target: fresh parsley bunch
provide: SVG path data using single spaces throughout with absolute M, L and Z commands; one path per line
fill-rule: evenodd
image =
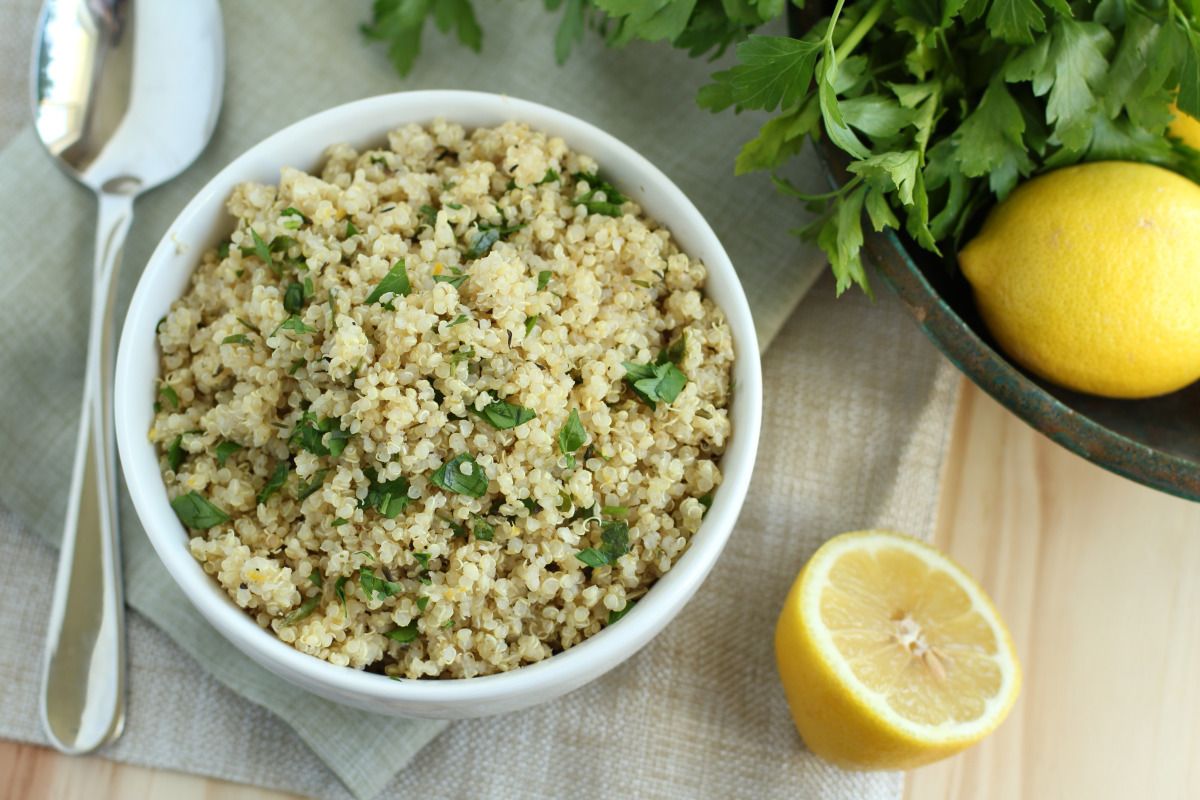
M 922 248 L 950 257 L 981 212 L 1006 195 L 1026 176 L 1083 161 L 1126 160 L 1155 163 L 1200 181 L 1200 154 L 1167 135 L 1173 99 L 1181 111 L 1200 117 L 1200 0 L 839 0 L 809 24 L 800 37 L 750 35 L 757 26 L 784 13 L 785 0 L 546 0 L 547 9 L 564 8 L 555 49 L 561 62 L 590 22 L 613 46 L 635 39 L 666 40 L 694 55 L 719 54 L 734 41 L 738 63 L 701 90 L 698 103 L 712 111 L 756 109 L 775 113 L 736 158 L 735 173 L 778 169 L 808 141 L 826 142 L 845 153 L 850 180 L 826 195 L 804 195 L 778 176 L 775 185 L 819 214 L 800 234 L 815 240 L 830 259 L 840 293 L 853 284 L 869 289 L 861 255 L 864 217 L 874 230 L 901 229 Z M 444 31 L 456 26 L 463 41 L 479 49 L 478 27 L 468 0 L 377 0 L 371 35 L 391 40 L 394 63 L 404 73 L 416 47 L 397 51 L 398 43 L 418 41 L 424 18 L 432 14 Z

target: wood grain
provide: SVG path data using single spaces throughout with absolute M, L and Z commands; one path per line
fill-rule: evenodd
M 937 541 L 983 582 L 1009 623 L 1026 671 L 1022 696 L 1006 724 L 987 741 L 960 756 L 909 774 L 905 800 L 1200 798 L 1200 506 L 1162 495 L 1102 471 L 1045 440 L 969 384 L 962 394 L 945 475 Z M 116 764 L 97 758 L 70 758 L 30 745 L 0 741 L 0 798 L 27 800 L 139 800 L 162 797 L 178 800 L 261 800 L 292 796 L 191 776 Z

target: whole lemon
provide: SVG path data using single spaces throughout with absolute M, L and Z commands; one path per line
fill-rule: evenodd
M 1200 186 L 1158 166 L 1126 162 L 1098 162 L 1059 169 L 1024 183 L 990 212 L 980 233 L 959 254 L 959 261 L 986 325 L 1007 354 L 1033 373 L 1070 389 L 1117 398 L 1141 398 L 1172 392 L 1200 378 Z

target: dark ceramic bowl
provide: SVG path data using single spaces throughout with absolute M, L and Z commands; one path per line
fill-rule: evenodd
M 1200 501 L 1200 383 L 1166 396 L 1144 400 L 1116 400 L 1081 394 L 1049 384 L 1015 365 L 999 351 L 976 310 L 970 288 L 959 272 L 949 270 L 943 261 L 917 246 L 909 237 L 892 231 L 876 234 L 866 224 L 865 255 L 896 293 L 932 342 L 966 376 L 1029 425 L 1071 451 L 1111 471 L 1154 488 L 1189 500 Z M 846 181 L 847 156 L 827 143 L 817 148 L 833 185 Z M 809 29 L 821 4 L 810 3 L 804 11 L 789 5 L 789 27 L 795 36 Z

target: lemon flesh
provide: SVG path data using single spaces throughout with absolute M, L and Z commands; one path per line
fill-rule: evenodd
M 1099 162 L 1060 169 L 1024 183 L 991 212 L 978 236 L 959 252 L 959 262 L 987 326 L 1003 350 L 1021 366 L 1050 381 L 1077 391 L 1118 398 L 1141 398 L 1172 392 L 1200 379 L 1200 249 L 1195 246 L 1200 230 L 1200 187 L 1175 173 L 1152 165 L 1123 162 Z
M 866 531 L 839 535 L 822 546 L 802 570 L 786 600 L 777 625 L 775 645 L 780 675 L 796 726 L 807 746 L 816 754 L 842 766 L 861 769 L 907 769 L 946 757 L 983 738 L 1003 721 L 1019 692 L 1020 667 L 1008 633 L 984 591 L 956 565 L 930 546 L 891 531 Z

